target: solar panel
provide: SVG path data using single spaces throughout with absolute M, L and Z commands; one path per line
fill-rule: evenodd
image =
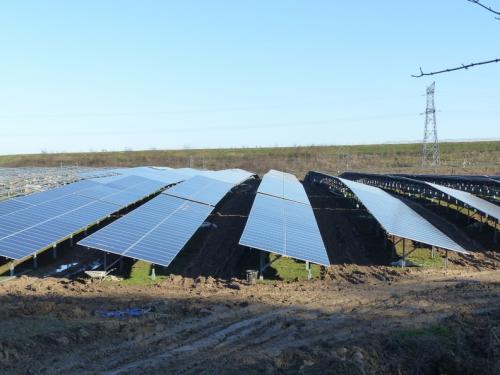
M 94 181 L 106 184 L 113 183 L 124 178 L 134 176 L 135 181 L 139 181 L 136 177 L 140 177 L 162 182 L 164 186 L 188 179 L 190 176 L 181 173 L 175 170 L 169 169 L 163 169 L 148 167 L 138 167 L 136 168 L 125 168 L 109 170 L 108 173 L 111 173 L 115 175 L 106 176 L 99 178 L 94 178 Z M 134 180 L 130 179 L 125 181 L 129 184 L 133 184 Z M 127 186 L 120 183 L 122 188 L 127 187 Z M 119 187 L 115 185 L 114 187 Z
M 245 170 L 239 169 L 226 169 L 224 170 L 212 171 L 204 176 L 215 179 L 232 184 L 233 185 L 237 185 L 256 175 L 252 173 Z
M 294 175 L 274 170 L 271 170 L 264 175 L 258 189 L 258 193 L 260 193 L 273 196 L 306 204 L 310 204 L 307 196 L 302 186 L 298 180 Z
M 125 191 L 129 192 L 130 193 L 139 194 L 145 196 L 149 195 L 160 190 L 164 187 L 165 187 L 165 183 L 159 181 L 146 179 L 144 181 L 138 184 L 128 187 Z
M 229 183 L 202 176 L 194 176 L 188 180 L 180 183 L 164 192 L 166 194 L 201 203 L 209 204 L 209 205 L 214 206 L 232 189 L 233 185 Z
M 92 181 L 82 181 L 45 192 L 23 197 L 34 203 L 30 204 L 23 202 L 19 202 L 24 208 L 14 211 L 7 207 L 4 212 L 11 211 L 0 217 L 0 255 L 15 259 L 20 259 L 44 249 L 107 216 L 160 190 L 165 186 L 163 182 L 137 176 L 126 176 L 106 185 Z
M 93 181 L 87 180 L 80 181 L 42 192 L 32 194 L 20 197 L 16 197 L 15 200 L 34 205 L 42 203 L 68 195 L 86 189 L 99 185 L 99 183 Z
M 450 188 L 440 185 L 428 182 L 426 184 L 441 192 L 450 196 L 468 205 L 481 211 L 489 216 L 494 218 L 500 221 L 500 207 L 474 195 L 460 190 Z
M 105 185 L 100 185 L 93 187 L 77 192 L 77 194 L 83 196 L 96 199 L 100 199 L 110 195 L 114 194 L 123 189 L 124 188 L 116 188 Z
M 389 234 L 427 244 L 441 248 L 447 249 L 462 253 L 468 253 L 463 248 L 428 221 L 401 201 L 379 188 L 341 178 L 337 178 L 349 188 Z
M 23 229 L 0 239 L 0 254 L 9 258 L 18 260 L 42 250 L 80 230 L 85 228 L 95 222 L 104 218 L 117 210 L 117 206 L 109 203 L 101 202 L 92 202 L 71 212 L 56 217 Z
M 117 189 L 122 190 L 126 189 L 134 185 L 136 185 L 147 180 L 143 177 L 142 177 L 134 175 L 130 175 L 130 176 L 123 177 L 114 181 L 106 183 L 105 186 L 106 186 Z
M 190 201 L 167 195 L 161 194 L 137 209 L 79 242 L 80 245 L 150 262 L 154 264 L 168 266 L 208 216 L 212 210 L 211 206 Z
M 13 199 L 8 199 L 10 200 L 1 201 L 0 204 L 0 216 L 8 214 L 31 206 L 30 204 L 20 201 Z
M 313 211 L 310 205 L 258 193 L 253 204 L 249 217 L 239 243 L 245 246 L 270 252 L 306 261 L 310 261 L 317 264 L 326 265 L 330 264 L 315 218 Z

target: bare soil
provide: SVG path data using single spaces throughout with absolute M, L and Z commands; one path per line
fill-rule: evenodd
M 175 276 L 151 286 L 126 286 L 117 282 L 90 283 L 86 281 L 48 278 L 42 279 L 23 276 L 12 282 L 0 284 L 0 363 L 5 374 L 154 374 L 163 373 L 208 374 L 258 373 L 413 374 L 441 373 L 454 374 L 499 374 L 500 367 L 500 271 L 469 272 L 462 270 L 444 272 L 378 268 L 378 277 L 367 267 L 359 266 L 355 269 L 336 270 L 344 277 L 289 283 L 277 281 L 251 286 L 237 280 L 230 281 L 201 277 L 195 279 Z M 129 307 L 153 307 L 154 311 L 139 317 L 104 318 L 96 312 L 122 310 Z M 350 281 L 346 276 L 350 271 L 353 277 Z

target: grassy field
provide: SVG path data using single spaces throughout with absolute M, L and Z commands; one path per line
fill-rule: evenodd
M 49 153 L 25 155 L 8 155 L 0 156 L 0 167 L 46 166 L 74 165 L 95 167 L 153 165 L 159 166 L 204 168 L 208 169 L 241 168 L 260 173 L 265 172 L 271 168 L 290 171 L 301 177 L 310 170 L 318 170 L 339 173 L 348 170 L 374 172 L 397 172 L 475 174 L 500 174 L 500 141 L 486 141 L 482 142 L 454 142 L 441 144 L 441 156 L 442 164 L 438 169 L 421 167 L 421 144 L 393 144 L 346 146 L 308 146 L 276 148 L 203 149 L 130 151 L 115 152 L 71 153 L 53 154 Z

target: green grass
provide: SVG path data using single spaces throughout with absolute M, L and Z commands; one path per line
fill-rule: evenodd
M 156 277 L 154 281 L 151 277 L 151 264 L 143 261 L 136 261 L 132 266 L 129 274 L 122 282 L 123 284 L 130 285 L 148 285 L 157 283 L 166 278 L 166 275 L 162 271 L 161 267 L 156 267 L 155 269 Z
M 444 268 L 444 261 L 440 253 L 436 250 L 434 258 L 432 258 L 432 253 L 431 249 L 425 248 L 416 248 L 410 255 L 406 257 L 407 260 L 416 264 L 423 267 L 436 268 Z M 396 252 L 398 256 L 402 257 L 403 253 L 403 245 L 401 240 L 396 246 Z M 406 240 L 406 254 L 407 254 L 414 249 L 410 246 L 410 241 Z
M 264 273 L 264 277 L 269 280 L 277 280 L 275 279 L 286 281 L 303 280 L 307 280 L 307 271 L 305 267 L 305 262 L 295 260 L 291 258 L 283 257 L 279 257 L 271 253 L 269 257 L 273 262 L 269 268 Z M 311 264 L 312 277 L 315 278 L 319 277 L 320 266 L 313 264 Z
M 446 345 L 450 347 L 454 345 L 455 339 L 455 333 L 452 328 L 446 325 L 440 324 L 434 324 L 427 327 L 412 329 L 404 330 L 396 332 L 394 336 L 398 339 L 402 340 L 406 340 L 416 338 L 429 337 L 433 337 L 437 338 Z

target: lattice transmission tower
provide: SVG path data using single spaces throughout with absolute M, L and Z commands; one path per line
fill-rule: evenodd
M 427 104 L 425 114 L 425 125 L 422 149 L 422 166 L 438 166 L 440 163 L 440 154 L 438 138 L 437 134 L 436 113 L 434 97 L 435 91 L 435 81 L 426 89 Z

